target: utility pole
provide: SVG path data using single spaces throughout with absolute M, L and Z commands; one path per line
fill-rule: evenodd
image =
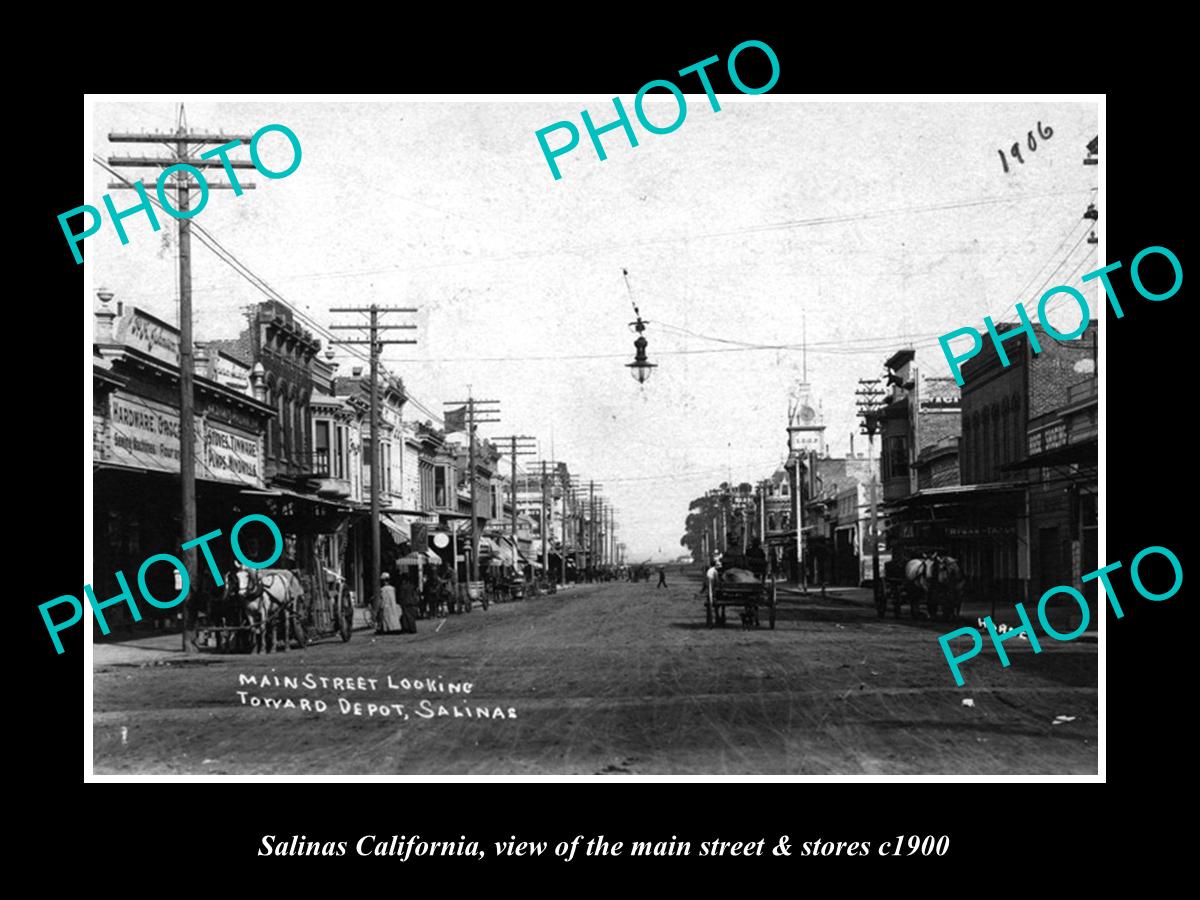
M 361 313 L 369 316 L 367 324 L 332 324 L 330 330 L 367 330 L 369 339 L 339 340 L 331 342 L 340 345 L 370 344 L 370 463 L 371 595 L 374 608 L 378 608 L 381 583 L 380 514 L 380 491 L 382 484 L 382 445 L 379 439 L 381 431 L 379 411 L 379 357 L 384 344 L 416 344 L 415 340 L 407 339 L 382 340 L 378 332 L 392 330 L 415 330 L 415 324 L 387 325 L 379 323 L 379 315 L 391 312 L 410 314 L 418 312 L 417 308 L 384 307 L 373 303 L 367 307 L 330 309 L 330 313 Z
M 476 400 L 470 393 L 466 401 L 448 401 L 443 405 L 458 407 L 460 412 L 465 409 L 468 439 L 468 463 L 469 473 L 471 557 L 469 569 L 469 582 L 479 582 L 479 546 L 480 530 L 478 526 L 478 517 L 476 487 L 477 480 L 475 443 L 477 426 L 481 424 L 499 422 L 498 400 Z
M 215 144 L 227 152 L 231 143 L 249 144 L 254 136 L 198 133 L 187 127 L 184 105 L 180 104 L 175 132 L 161 133 L 109 133 L 108 140 L 114 143 L 163 143 L 172 155 L 161 157 L 109 157 L 108 165 L 162 168 L 172 172 L 170 179 L 162 182 L 164 189 L 175 188 L 177 208 L 173 210 L 164 200 L 160 207 L 178 222 L 180 356 L 179 363 L 180 417 L 181 545 L 196 538 L 194 371 L 194 344 L 192 322 L 192 292 L 190 238 L 190 219 L 207 204 L 207 189 L 233 189 L 238 196 L 245 189 L 255 189 L 253 184 L 206 181 L 207 188 L 186 174 L 185 166 L 197 169 L 223 167 L 230 169 L 253 169 L 252 161 L 202 158 L 199 154 L 204 145 Z M 196 551 L 194 547 L 181 552 L 189 584 L 196 585 Z M 189 653 L 191 642 L 188 607 L 186 602 L 182 608 L 182 650 Z M 135 184 L 127 181 L 109 184 L 110 189 L 133 189 L 146 198 L 144 187 L 139 179 Z M 190 190 L 194 187 L 202 192 L 200 204 L 194 211 L 190 205 Z M 143 205 L 152 218 L 148 200 Z
M 547 462 L 543 458 L 541 465 L 540 501 L 541 499 L 540 531 L 542 550 L 542 577 L 546 578 L 549 573 L 548 545 L 549 541 L 549 532 L 548 515 L 549 505 L 547 501 Z
M 498 442 L 508 442 L 511 465 L 510 491 L 511 497 L 510 522 L 512 539 L 515 548 L 517 541 L 517 457 L 535 455 L 535 437 L 523 435 L 511 435 L 494 439 Z
M 615 565 L 616 561 L 615 522 L 615 511 L 610 504 L 609 511 L 608 547 L 609 555 L 609 566 Z
M 743 494 L 740 498 L 739 509 L 739 514 L 741 523 L 742 537 L 742 554 L 744 558 L 747 555 L 749 547 L 749 519 L 747 514 L 748 510 L 748 498 Z
M 595 537 L 596 533 L 595 522 L 595 511 L 596 507 L 595 496 L 595 483 L 593 479 L 589 483 L 589 494 L 590 498 L 588 530 L 589 532 L 588 544 L 589 548 L 589 558 L 588 562 L 589 576 L 588 578 L 589 584 L 593 579 L 596 566 L 595 545 Z
M 764 480 L 759 483 L 759 525 L 760 545 L 764 555 L 768 571 L 774 572 L 774 562 L 767 539 L 767 528 L 766 503 L 769 480 Z
M 610 543 L 611 537 L 609 523 L 611 512 L 610 504 L 606 501 L 602 501 L 600 511 L 601 537 L 601 556 L 602 566 L 606 567 L 611 563 L 610 548 Z
M 880 577 L 878 551 L 879 538 L 877 516 L 877 479 L 873 448 L 873 440 L 878 427 L 878 418 L 876 414 L 884 391 L 877 379 L 859 379 L 860 389 L 856 391 L 858 410 L 863 419 L 862 432 L 868 436 L 868 448 L 869 470 L 871 474 L 870 494 L 871 514 L 870 535 L 872 554 L 873 590 L 877 605 L 883 592 Z
M 567 525 L 568 521 L 568 497 L 570 486 L 567 482 L 567 469 L 563 467 L 558 470 L 564 483 L 560 486 L 562 503 L 561 518 L 562 537 L 561 541 L 560 564 L 560 574 L 563 585 L 567 585 L 566 558 L 568 543 Z
M 803 514 L 801 468 L 801 452 L 796 450 L 794 464 L 795 471 L 794 494 L 794 507 L 795 511 L 794 520 L 796 532 L 796 558 L 798 569 L 798 580 L 803 593 L 807 594 L 807 582 L 804 570 L 802 533 L 803 529 Z

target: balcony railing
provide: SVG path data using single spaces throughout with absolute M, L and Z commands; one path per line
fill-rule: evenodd
M 331 464 L 330 451 L 326 449 L 317 449 L 312 451 L 303 458 L 305 471 L 313 477 L 328 478 L 331 474 Z

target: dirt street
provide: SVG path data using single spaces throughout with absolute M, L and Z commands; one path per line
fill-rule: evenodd
M 697 579 L 671 574 L 669 590 L 645 583 L 581 586 L 550 596 L 420 623 L 418 635 L 377 636 L 359 631 L 348 644 L 332 640 L 283 654 L 249 656 L 160 654 L 159 664 L 138 663 L 138 654 L 96 652 L 94 740 L 96 773 L 297 774 L 1018 774 L 1051 773 L 1095 774 L 1097 766 L 1097 644 L 1045 640 L 1038 656 L 1020 639 L 1006 643 L 1013 664 L 1002 669 L 990 645 L 964 667 L 965 687 L 956 687 L 936 639 L 951 625 L 876 618 L 864 592 L 783 600 L 775 629 L 743 630 L 731 613 L 728 628 L 706 630 Z M 1060 714 L 1075 720 L 1053 725 Z

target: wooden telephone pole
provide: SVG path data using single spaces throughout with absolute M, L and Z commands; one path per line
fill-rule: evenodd
M 479 400 L 470 395 L 466 401 L 448 401 L 443 405 L 456 407 L 465 411 L 467 422 L 469 483 L 470 491 L 470 525 L 471 557 L 469 569 L 469 580 L 473 582 L 479 581 L 479 546 L 480 530 L 478 526 L 476 454 L 476 429 L 479 424 L 499 422 L 499 400 Z
M 494 439 L 498 445 L 506 442 L 510 445 L 508 452 L 510 457 L 511 465 L 510 491 L 511 497 L 510 521 L 511 533 L 515 548 L 517 544 L 517 456 L 536 455 L 536 440 L 533 436 L 519 435 L 511 435 Z
M 416 308 L 384 307 L 372 304 L 367 307 L 330 309 L 330 313 L 363 313 L 369 316 L 368 322 L 360 324 L 336 324 L 329 326 L 333 330 L 365 330 L 369 332 L 368 340 L 338 340 L 330 342 L 339 345 L 370 344 L 370 495 L 371 562 L 370 577 L 372 604 L 377 610 L 379 605 L 381 582 L 380 519 L 380 494 L 382 483 L 382 445 L 379 439 L 381 431 L 379 413 L 379 357 L 384 344 L 416 344 L 415 339 L 385 340 L 379 338 L 379 332 L 389 330 L 413 330 L 415 325 L 387 325 L 379 323 L 379 316 L 390 312 L 415 313 Z
M 863 419 L 862 432 L 868 436 L 868 452 L 869 468 L 871 476 L 870 491 L 871 516 L 870 535 L 872 554 L 873 591 L 877 604 L 881 596 L 882 588 L 880 577 L 878 551 L 879 538 L 877 516 L 877 479 L 873 448 L 874 436 L 878 428 L 878 419 L 876 413 L 880 404 L 880 399 L 885 392 L 877 379 L 859 379 L 860 389 L 856 391 L 858 410 Z
M 230 144 L 249 144 L 254 136 L 201 133 L 188 128 L 184 108 L 180 103 L 176 130 L 164 133 L 109 133 L 108 140 L 114 143 L 163 143 L 171 155 L 159 157 L 109 157 L 110 166 L 151 167 L 165 169 L 171 176 L 161 184 L 176 191 L 176 210 L 165 203 L 165 190 L 159 193 L 164 202 L 157 205 L 178 222 L 180 356 L 179 361 L 180 417 L 181 543 L 186 544 L 196 538 L 194 366 L 190 237 L 190 219 L 203 209 L 208 199 L 208 189 L 231 189 L 238 195 L 255 186 L 250 184 L 197 181 L 186 171 L 229 166 L 234 169 L 256 168 L 251 161 L 206 158 L 198 153 L 206 145 L 214 144 L 228 151 Z M 136 183 L 109 183 L 109 189 L 132 189 L 137 191 L 157 231 L 158 227 L 140 178 Z M 194 594 L 197 571 L 195 547 L 182 551 L 185 569 Z M 182 648 L 185 653 L 190 650 L 190 631 L 187 603 L 182 608 Z M 190 204 L 190 191 L 194 188 L 201 191 L 200 204 L 193 210 Z M 140 208 L 135 207 L 119 216 L 124 217 Z

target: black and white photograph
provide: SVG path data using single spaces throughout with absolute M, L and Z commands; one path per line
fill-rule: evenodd
M 1103 535 L 1100 320 L 1106 316 L 1103 96 L 779 95 L 754 80 L 710 90 L 692 73 L 638 95 L 321 96 L 89 95 L 85 131 L 92 144 L 81 208 L 61 220 L 64 259 L 79 259 L 90 305 L 90 482 L 84 486 L 88 587 L 42 607 L 47 645 L 83 630 L 90 779 L 437 776 L 617 780 L 702 776 L 812 776 L 824 779 L 1043 776 L 1102 779 L 1101 620 L 1109 613 Z M 1175 256 L 1154 251 L 1119 272 L 1125 308 L 1155 293 L 1169 296 Z M 1169 561 L 1141 561 L 1148 589 L 1169 588 Z

